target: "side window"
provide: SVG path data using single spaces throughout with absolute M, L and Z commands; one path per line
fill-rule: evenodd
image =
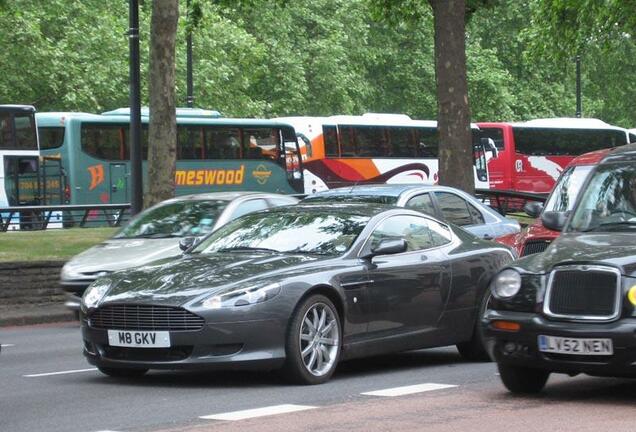
M 247 159 L 266 159 L 278 162 L 280 154 L 279 150 L 280 146 L 280 132 L 278 129 L 266 128 L 261 128 L 257 129 L 244 129 L 244 136 L 246 152 L 244 157 Z
M 63 127 L 39 127 L 38 130 L 40 141 L 40 146 L 42 150 L 58 148 L 62 146 L 64 138 L 65 128 Z
M 21 149 L 36 150 L 38 149 L 37 142 L 37 133 L 33 115 L 31 114 L 26 115 L 22 114 L 16 114 L 14 118 L 16 138 L 16 148 Z
M 110 160 L 125 160 L 129 159 L 129 148 L 127 138 L 128 126 L 120 125 L 83 123 L 81 129 L 81 146 L 83 151 L 94 157 Z
M 205 153 L 205 149 L 203 145 L 203 130 L 200 126 L 188 125 L 179 125 L 177 128 L 177 153 L 179 159 L 193 160 L 206 158 Z
M 208 159 L 240 159 L 242 155 L 242 151 L 240 139 L 240 129 L 208 127 L 205 132 L 205 138 L 206 154 Z
M 5 149 L 14 147 L 13 138 L 14 133 L 13 128 L 13 121 L 11 115 L 8 113 L 0 113 L 0 148 Z
M 323 136 L 325 148 L 325 155 L 328 157 L 339 157 L 338 143 L 337 138 L 337 131 L 335 126 L 323 126 Z
M 376 248 L 382 241 L 387 240 L 405 239 L 408 246 L 407 251 L 425 250 L 443 245 L 449 243 L 451 239 L 450 231 L 445 227 L 433 221 L 423 218 L 415 216 L 395 216 L 386 219 L 378 225 L 370 236 L 371 248 Z
M 406 204 L 406 208 L 410 208 L 421 212 L 429 215 L 436 216 L 436 212 L 429 193 L 425 193 L 416 196 L 410 199 Z
M 457 225 L 462 226 L 470 225 L 474 223 L 471 214 L 468 209 L 466 201 L 457 195 L 447 192 L 435 192 L 443 217 L 448 221 Z
M 412 128 L 402 127 L 393 127 L 387 128 L 387 132 L 390 146 L 392 150 L 392 157 L 406 157 L 410 158 L 415 156 L 415 149 L 414 140 L 415 134 Z
M 266 209 L 268 208 L 267 202 L 263 199 L 254 199 L 243 202 L 239 205 L 230 219 L 235 219 L 246 214 Z
M 417 145 L 417 157 L 432 158 L 437 158 L 439 150 L 439 137 L 436 128 L 422 128 L 417 131 L 417 135 L 416 139 Z
M 468 208 L 471 215 L 472 216 L 473 224 L 484 224 L 485 222 L 483 215 L 476 207 L 471 204 L 471 203 L 467 202 Z

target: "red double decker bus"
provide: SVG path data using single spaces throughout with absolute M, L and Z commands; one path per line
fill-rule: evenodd
M 485 122 L 477 123 L 484 137 L 493 139 L 497 152 L 488 153 L 488 170 L 491 189 L 502 189 L 536 193 L 546 193 L 551 191 L 564 168 L 577 156 L 592 151 L 619 146 L 636 141 L 636 136 L 625 129 L 608 124 L 598 119 L 580 118 L 553 118 L 533 120 L 521 123 L 503 123 Z

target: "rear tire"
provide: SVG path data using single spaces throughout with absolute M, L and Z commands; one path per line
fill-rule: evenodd
M 340 318 L 334 304 L 326 297 L 322 295 L 312 295 L 306 299 L 297 307 L 292 316 L 286 337 L 286 363 L 283 369 L 284 376 L 293 382 L 300 384 L 311 385 L 320 384 L 328 381 L 335 371 L 341 353 L 341 327 Z
M 103 367 L 98 367 L 99 371 L 108 376 L 118 378 L 136 378 L 140 377 L 144 375 L 148 372 L 148 369 L 121 368 Z
M 481 319 L 485 313 L 491 297 L 490 290 L 487 290 L 482 297 L 474 325 L 473 333 L 471 339 L 468 341 L 457 344 L 456 346 L 461 356 L 468 361 L 483 362 L 488 362 L 492 361 L 486 348 L 486 342 L 481 324 Z
M 498 367 L 501 379 L 504 385 L 510 392 L 518 394 L 534 394 L 538 393 L 544 388 L 550 373 L 549 371 L 508 365 L 498 364 Z

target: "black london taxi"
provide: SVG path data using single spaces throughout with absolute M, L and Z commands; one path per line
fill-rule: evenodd
M 563 234 L 543 252 L 514 261 L 502 269 L 491 281 L 492 300 L 481 321 L 484 334 L 490 339 L 489 350 L 497 363 L 503 384 L 513 393 L 537 393 L 543 389 L 551 373 L 577 374 L 582 373 L 595 376 L 636 377 L 636 143 L 616 149 L 604 158 L 588 178 L 571 214 L 548 213 L 543 219 L 553 228 L 563 230 Z

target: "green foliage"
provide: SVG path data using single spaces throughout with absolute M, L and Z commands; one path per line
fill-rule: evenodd
M 195 105 L 219 110 L 228 116 L 249 116 L 359 114 L 365 112 L 402 112 L 417 118 L 436 118 L 436 107 L 432 11 L 426 0 L 190 0 L 190 16 L 186 18 L 186 0 L 182 0 L 177 45 L 177 105 L 185 105 L 186 31 L 193 29 Z M 626 83 L 634 82 L 636 46 L 630 35 L 635 23 L 636 0 L 467 0 L 467 50 L 469 93 L 473 120 L 517 120 L 553 116 L 573 116 L 575 108 L 574 56 L 578 49 L 582 57 L 584 114 L 627 127 L 636 124 L 636 89 Z M 128 105 L 128 5 L 126 1 L 0 0 L 0 66 L 0 102 L 5 103 L 31 103 L 40 111 L 75 110 L 98 112 Z M 145 1 L 141 6 L 142 102 L 147 105 L 147 64 L 151 2 Z

